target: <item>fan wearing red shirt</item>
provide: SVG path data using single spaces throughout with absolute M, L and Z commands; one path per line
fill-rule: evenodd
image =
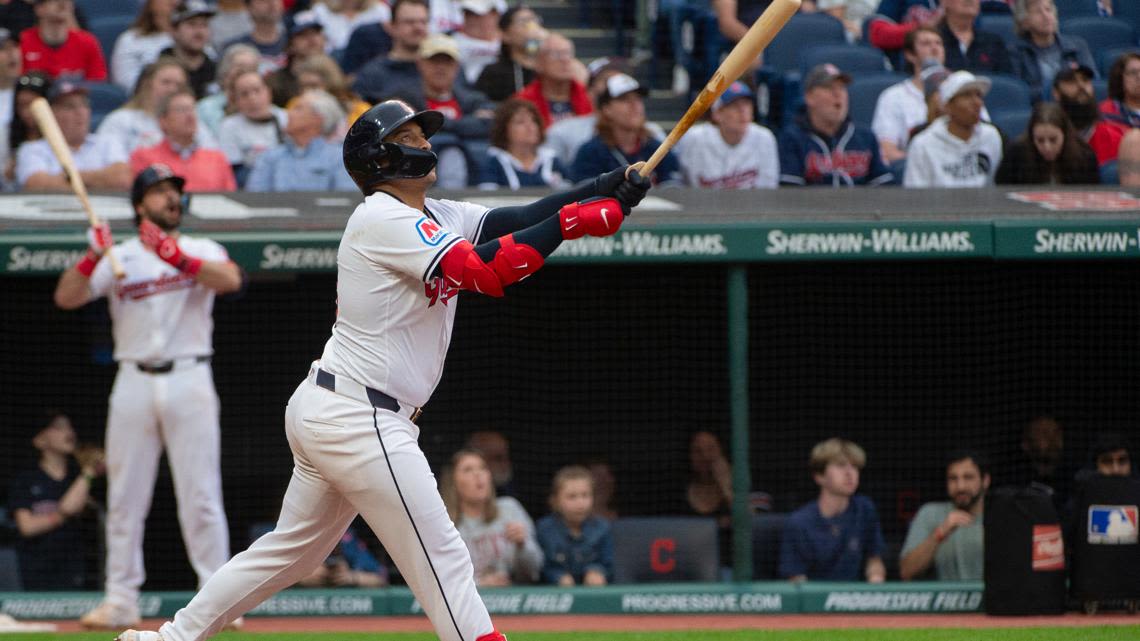
M 20 43 L 24 72 L 36 70 L 42 71 L 55 78 L 62 75 L 89 81 L 105 81 L 107 77 L 106 63 L 100 44 L 92 34 L 74 27 L 76 23 L 73 0 L 34 0 L 34 10 L 37 21 L 36 26 L 25 30 L 20 36 Z

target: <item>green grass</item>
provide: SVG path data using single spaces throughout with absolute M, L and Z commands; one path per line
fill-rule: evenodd
M 1140 625 L 1128 626 L 1013 628 L 1003 629 L 848 629 L 826 630 L 708 630 L 641 632 L 526 632 L 508 633 L 510 641 L 1140 641 Z M 434 641 L 436 636 L 426 633 L 382 633 L 383 621 L 377 620 L 377 633 L 224 633 L 215 638 L 219 641 Z M 35 634 L 0 635 L 14 641 L 110 641 L 114 636 L 106 633 Z

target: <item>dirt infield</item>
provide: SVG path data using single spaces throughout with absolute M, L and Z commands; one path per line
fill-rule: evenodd
M 499 615 L 494 617 L 496 626 L 503 630 L 525 632 L 716 629 L 745 629 L 768 630 L 858 628 L 1001 628 L 1059 626 L 1071 627 L 1117 625 L 1140 625 L 1140 616 L 1119 614 L 1089 616 L 1074 613 L 1060 616 L 996 617 L 982 615 L 841 615 L 837 614 L 773 615 L 547 615 L 536 616 L 516 615 Z M 427 618 L 418 616 L 393 617 L 256 617 L 246 619 L 244 631 L 281 633 L 290 632 L 431 632 Z M 78 624 L 73 622 L 57 622 L 59 632 L 80 632 Z M 147 620 L 142 627 L 146 629 L 157 629 L 162 620 Z

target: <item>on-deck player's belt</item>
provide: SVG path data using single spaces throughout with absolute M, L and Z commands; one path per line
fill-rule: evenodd
M 404 416 L 414 423 L 422 413 L 422 408 L 414 407 L 402 404 L 394 398 L 383 392 L 360 384 L 344 376 L 339 377 L 318 367 L 312 367 L 309 378 L 317 385 L 328 390 L 371 404 L 373 407 L 390 411 Z
M 211 361 L 211 356 L 199 356 L 189 358 L 150 363 L 136 362 L 135 365 L 137 369 L 145 373 L 154 374 L 163 374 L 168 373 L 174 370 L 177 364 L 202 363 Z

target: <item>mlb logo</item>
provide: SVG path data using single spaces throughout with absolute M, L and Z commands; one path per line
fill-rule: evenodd
M 439 244 L 447 234 L 440 226 L 437 222 L 427 217 L 423 217 L 417 221 L 416 226 L 418 232 L 424 243 L 430 246 L 434 246 Z
M 1064 559 L 1064 547 L 1061 526 L 1056 524 L 1033 525 L 1032 564 L 1033 571 L 1048 571 L 1063 570 L 1065 566 Z
M 1088 513 L 1088 524 L 1087 539 L 1090 544 L 1136 544 L 1138 540 L 1138 508 L 1134 505 L 1090 505 Z

